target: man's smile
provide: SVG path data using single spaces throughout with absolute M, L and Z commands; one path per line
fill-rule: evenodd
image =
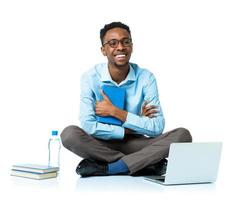
M 114 56 L 116 59 L 116 60 L 120 61 L 124 61 L 127 57 L 128 54 L 124 52 L 122 52 L 114 54 Z

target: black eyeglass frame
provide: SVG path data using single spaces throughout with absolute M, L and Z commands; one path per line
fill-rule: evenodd
M 104 43 L 103 44 L 104 47 L 107 43 L 111 48 L 117 48 L 120 42 L 122 46 L 127 47 L 131 46 L 133 43 L 132 44 L 132 39 L 130 38 L 124 38 L 120 40 L 114 39 L 112 39 Z M 111 44 L 112 40 L 113 41 L 117 43 L 115 45 Z

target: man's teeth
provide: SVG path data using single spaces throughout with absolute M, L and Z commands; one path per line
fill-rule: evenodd
M 123 55 L 116 55 L 117 58 L 122 58 L 126 56 L 122 54 Z

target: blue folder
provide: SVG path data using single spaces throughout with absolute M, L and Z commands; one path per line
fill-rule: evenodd
M 101 87 L 106 96 L 109 98 L 113 105 L 121 109 L 124 109 L 125 101 L 125 96 L 126 92 L 125 88 L 116 87 L 116 86 L 103 85 L 102 87 Z M 122 125 L 122 121 L 116 118 L 108 116 L 109 117 L 98 116 L 97 114 L 96 118 L 98 122 L 109 124 L 118 125 Z

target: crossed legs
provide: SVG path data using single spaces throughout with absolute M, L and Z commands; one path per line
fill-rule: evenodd
M 121 159 L 126 163 L 129 169 L 131 175 L 132 174 L 149 165 L 156 163 L 161 160 L 165 158 L 169 155 L 169 147 L 171 143 L 178 142 L 192 142 L 192 138 L 188 130 L 184 128 L 178 128 L 171 131 L 165 133 L 155 138 L 148 138 L 144 136 L 140 135 L 126 135 L 123 140 L 103 140 L 97 139 L 85 133 L 82 129 L 77 126 L 68 126 L 63 130 L 61 134 L 61 138 L 63 146 L 74 153 L 83 158 L 91 158 L 97 160 L 104 161 L 110 163 L 115 161 Z

